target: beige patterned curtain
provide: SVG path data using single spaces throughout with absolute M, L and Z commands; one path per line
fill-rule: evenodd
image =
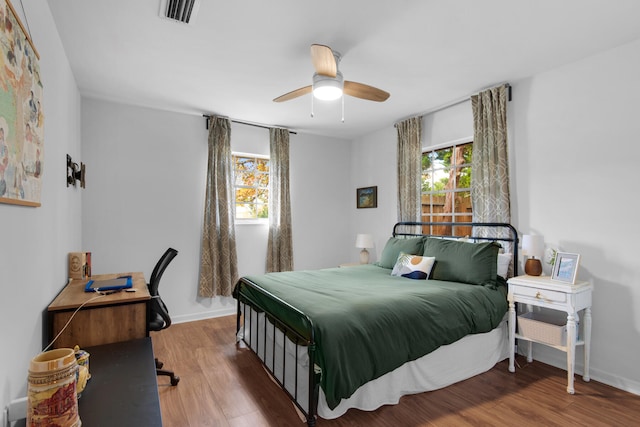
M 507 105 L 508 85 L 502 85 L 482 92 L 471 97 L 474 123 L 474 136 L 472 160 L 472 170 L 473 176 L 471 186 L 473 221 L 480 222 L 510 222 L 510 201 L 507 132 Z M 488 229 L 478 231 L 478 235 L 487 235 Z
M 208 163 L 204 217 L 198 295 L 202 297 L 230 296 L 238 279 L 235 231 L 235 207 L 233 189 L 233 171 L 230 141 L 230 121 L 226 118 L 212 117 L 208 137 Z
M 422 150 L 421 143 L 422 121 L 422 117 L 413 117 L 396 124 L 398 139 L 397 151 L 398 161 L 398 221 L 421 221 L 421 162 Z
M 289 130 L 280 128 L 270 128 L 270 162 L 269 185 L 269 227 L 266 271 L 270 272 L 289 271 L 293 270 L 293 256 L 290 195 L 289 188 Z

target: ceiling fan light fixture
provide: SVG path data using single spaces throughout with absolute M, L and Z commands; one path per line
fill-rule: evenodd
M 340 54 L 329 47 L 324 45 L 314 44 L 311 47 L 311 59 L 315 72 L 312 80 L 312 84 L 299 88 L 273 99 L 274 102 L 279 102 L 288 101 L 310 93 L 312 93 L 312 111 L 311 115 L 313 118 L 313 104 L 314 98 L 324 101 L 342 100 L 344 111 L 344 94 L 357 98 L 370 101 L 383 102 L 389 98 L 389 93 L 375 87 L 352 81 L 344 81 L 342 73 L 337 69 L 341 58 Z
M 343 79 L 342 75 L 339 71 L 335 78 L 318 74 L 314 74 L 313 81 L 313 96 L 317 99 L 326 101 L 330 101 L 338 99 L 343 95 Z

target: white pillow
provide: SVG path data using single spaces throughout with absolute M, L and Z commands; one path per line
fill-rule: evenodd
M 435 257 L 428 257 L 408 254 L 401 252 L 400 253 L 391 274 L 393 276 L 397 276 L 406 277 L 412 279 L 419 279 L 424 280 L 428 279 L 430 273 L 435 261 Z
M 512 253 L 499 253 L 497 259 L 497 274 L 502 277 L 506 279 L 508 274 L 508 270 L 512 259 Z

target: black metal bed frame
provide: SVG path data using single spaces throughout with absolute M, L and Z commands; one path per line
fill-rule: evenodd
M 308 325 L 308 339 L 299 333 L 292 327 L 269 313 L 261 304 L 250 297 L 237 292 L 237 332 L 241 330 L 246 331 L 247 318 L 249 322 L 249 331 L 252 332 L 251 324 L 255 319 L 257 331 L 259 324 L 257 316 L 261 313 L 265 313 L 264 328 L 262 332 L 263 344 L 261 349 L 258 334 L 249 333 L 249 341 L 245 340 L 246 334 L 242 335 L 242 340 L 260 359 L 265 369 L 288 396 L 306 418 L 309 427 L 315 426 L 320 380 L 319 374 L 314 371 L 316 346 L 313 322 L 307 315 L 280 298 L 266 291 L 256 284 L 243 277 L 241 281 L 242 285 L 250 287 L 262 294 L 267 296 L 292 310 L 305 319 Z M 283 340 L 289 339 L 294 343 L 296 350 L 294 365 L 294 390 L 292 394 L 286 387 L 286 345 L 282 345 L 282 379 L 277 377 L 275 371 L 275 356 L 277 331 L 282 336 Z M 308 410 L 304 409 L 298 400 L 298 370 L 299 350 L 300 346 L 307 347 L 309 368 L 307 373 L 309 377 L 308 400 Z M 266 349 L 268 319 L 272 325 L 272 340 L 271 369 L 266 362 L 267 358 Z M 247 316 L 247 308 L 250 314 Z
M 264 367 L 305 417 L 309 427 L 314 427 L 316 423 L 320 381 L 320 374 L 315 369 L 315 361 L 316 347 L 313 321 L 307 315 L 280 298 L 272 294 L 246 278 L 242 278 L 234 295 L 237 299 L 237 332 L 246 332 L 248 323 L 250 332 L 248 341 L 244 333 L 241 339 L 259 358 Z M 462 222 L 397 222 L 393 228 L 393 236 L 416 237 L 420 236 L 431 237 L 461 237 L 459 236 L 426 234 L 415 232 L 404 232 L 397 230 L 401 227 L 432 227 L 445 226 L 482 228 L 505 229 L 509 231 L 510 237 L 468 236 L 471 240 L 501 241 L 512 243 L 513 255 L 513 276 L 517 275 L 518 247 L 519 240 L 517 231 L 511 224 L 494 222 L 490 223 Z M 240 286 L 246 286 L 296 312 L 301 318 L 305 319 L 308 329 L 304 335 L 296 331 L 294 327 L 282 321 L 272 314 L 256 300 L 240 292 Z M 299 371 L 298 366 L 300 345 L 307 348 L 308 360 L 308 405 L 306 411 L 298 399 L 299 395 L 298 384 Z M 296 351 L 294 363 L 294 388 L 292 393 L 286 387 L 286 339 L 290 339 L 295 345 Z M 277 378 L 275 370 L 276 335 L 279 333 L 283 340 L 282 357 L 282 378 Z M 267 320 L 270 320 L 272 332 L 271 354 L 267 354 Z M 252 322 L 256 321 L 256 332 L 259 326 L 258 316 L 264 312 L 264 329 L 257 334 L 253 333 Z M 270 357 L 272 369 L 267 364 L 267 357 Z M 259 333 L 261 333 L 263 338 L 261 347 Z

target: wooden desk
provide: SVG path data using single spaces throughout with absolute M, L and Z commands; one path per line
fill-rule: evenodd
M 148 336 L 147 322 L 150 297 L 143 272 L 95 275 L 90 279 L 97 280 L 113 279 L 125 275 L 132 275 L 134 293 L 122 291 L 104 296 L 93 293 L 84 292 L 87 280 L 71 280 L 48 307 L 48 343 L 52 340 L 64 327 L 78 307 L 85 304 L 75 315 L 73 319 L 51 348 L 72 347 L 78 345 L 82 348 L 104 344 L 119 342 Z

